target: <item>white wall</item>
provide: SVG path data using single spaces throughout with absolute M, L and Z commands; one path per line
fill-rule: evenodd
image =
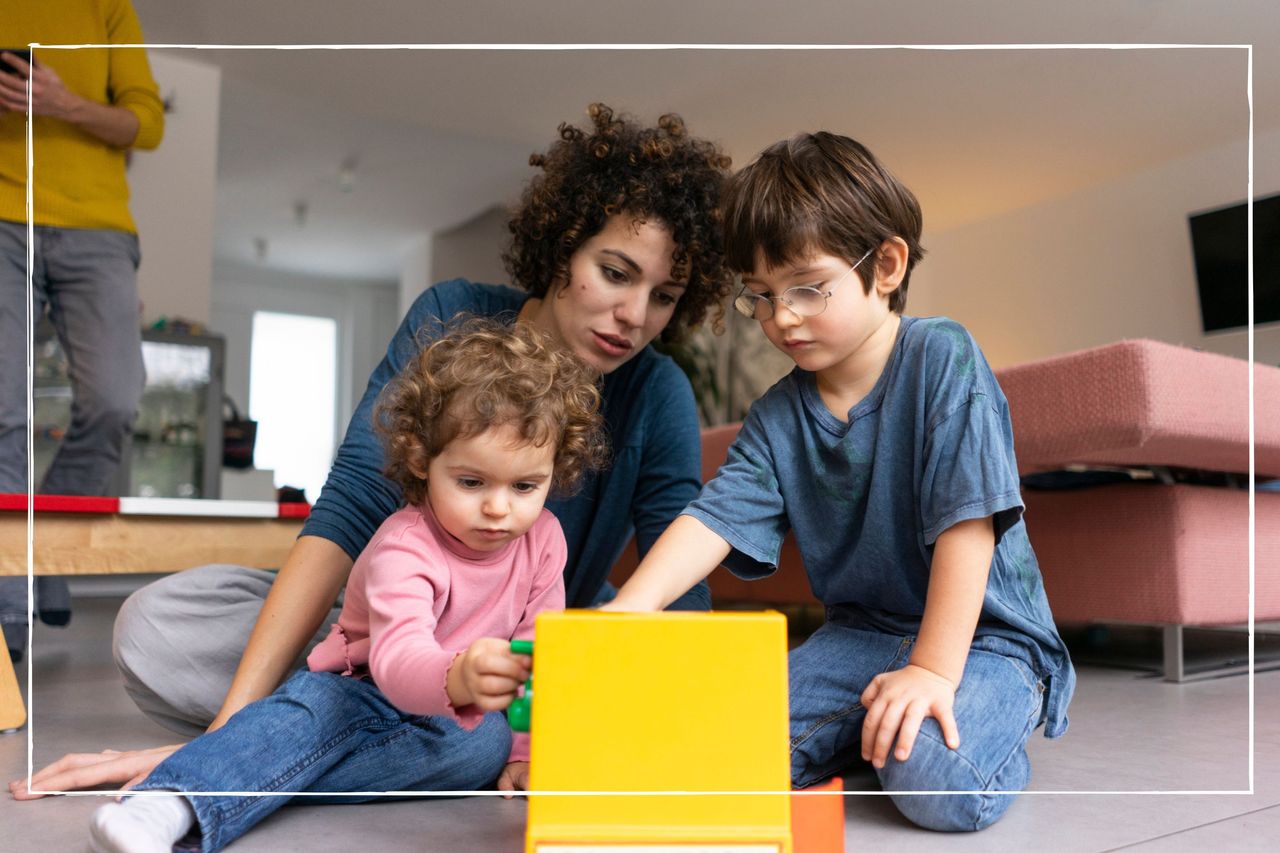
M 938 234 L 925 234 L 926 257 L 913 275 L 908 314 L 945 314 L 965 324 L 974 334 L 995 368 L 1127 338 L 1145 337 L 1243 358 L 1248 354 L 1246 332 L 1202 333 L 1187 214 L 1238 202 L 1247 198 L 1247 146 L 1242 141 L 1159 166 L 1067 197 Z M 1256 136 L 1255 197 L 1280 192 L 1280 160 L 1263 154 L 1280 150 L 1280 130 Z M 1259 363 L 1280 364 L 1280 323 L 1255 329 L 1255 358 Z
M 434 283 L 431 277 L 432 254 L 433 242 L 430 234 L 424 234 L 403 251 L 400 259 L 401 267 L 397 290 L 398 298 L 399 316 L 403 317 L 420 294 Z
M 398 285 L 400 316 L 404 315 L 417 297 L 426 289 L 436 283 L 458 277 L 485 283 L 510 283 L 500 256 L 507 243 L 507 212 L 500 208 L 493 208 L 460 225 L 445 231 L 425 234 L 406 248 L 401 256 L 401 273 Z
M 211 329 L 227 337 L 225 388 L 242 409 L 248 405 L 250 349 L 253 312 L 261 310 L 335 318 L 339 327 L 337 392 L 337 417 L 333 425 L 335 437 L 340 441 L 348 421 L 365 388 L 368 377 L 383 356 L 399 321 L 397 282 L 330 279 L 299 275 L 221 260 L 214 263 Z M 323 382 L 327 378 L 308 375 L 306 364 L 297 364 L 299 382 Z
M 173 111 L 165 116 L 165 133 L 159 149 L 133 152 L 128 178 L 131 191 L 131 207 L 138 229 L 143 254 L 137 284 L 144 307 L 143 320 L 148 323 L 163 315 L 206 322 L 210 319 L 212 246 L 215 195 L 221 68 L 177 57 L 171 52 L 152 50 L 147 54 L 162 97 L 173 102 Z
M 432 240 L 431 265 L 431 282 L 435 283 L 459 277 L 482 283 L 511 283 L 501 259 L 501 254 L 510 241 L 507 226 L 509 213 L 501 208 L 492 208 L 456 227 L 434 234 Z

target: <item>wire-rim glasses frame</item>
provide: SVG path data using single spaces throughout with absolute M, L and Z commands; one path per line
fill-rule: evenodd
M 867 252 L 843 274 L 828 286 L 828 291 L 821 291 L 818 285 L 800 285 L 789 288 L 777 295 L 754 293 L 745 284 L 733 302 L 734 309 L 747 318 L 763 322 L 775 316 L 774 302 L 779 301 L 799 317 L 817 316 L 823 312 L 836 287 L 875 252 L 874 248 Z

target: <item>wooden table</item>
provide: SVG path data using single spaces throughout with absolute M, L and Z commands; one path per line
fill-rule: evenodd
M 28 535 L 31 542 L 31 568 L 35 575 L 78 575 L 175 572 L 211 563 L 228 563 L 266 569 L 276 569 L 283 563 L 310 509 L 308 504 L 280 504 L 262 501 L 233 501 L 145 498 L 112 498 L 36 495 L 32 514 L 28 515 L 27 495 L 0 494 L 0 576 L 26 576 L 28 569 Z M 25 723 L 26 713 L 8 655 L 0 663 L 0 730 L 18 727 Z
M 0 494 L 0 576 L 27 574 L 27 539 L 29 528 L 33 539 L 32 567 L 36 575 L 73 575 L 174 572 L 218 561 L 259 568 L 279 568 L 309 512 L 308 504 L 280 504 L 262 501 L 229 501 L 150 498 L 98 498 L 37 495 L 30 529 L 25 495 Z

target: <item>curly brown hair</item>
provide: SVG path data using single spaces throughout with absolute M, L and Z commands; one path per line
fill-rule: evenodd
M 555 445 L 552 487 L 557 494 L 571 494 L 587 471 L 598 469 L 608 461 L 608 447 L 602 425 L 597 373 L 529 324 L 519 323 L 509 326 L 488 318 L 463 318 L 449 324 L 442 336 L 423 347 L 396 377 L 384 387 L 374 410 L 374 426 L 386 445 L 386 476 L 401 487 L 406 504 L 421 504 L 428 488 L 422 474 L 452 440 L 471 437 L 501 423 L 515 427 L 523 438 L 536 446 Z
M 507 224 L 513 240 L 502 258 L 514 282 L 538 299 L 544 297 L 555 280 L 567 281 L 570 258 L 584 242 L 600 232 L 609 218 L 618 214 L 667 226 L 675 243 L 672 276 L 687 287 L 661 337 L 664 342 L 679 342 L 714 309 L 714 324 L 719 331 L 732 278 L 724 265 L 722 220 L 719 204 L 731 160 L 715 143 L 687 135 L 683 120 L 675 114 L 664 114 L 655 126 L 642 126 L 599 102 L 587 109 L 593 128 L 589 131 L 564 123 L 558 126 L 558 140 L 544 153 L 531 155 L 529 164 L 543 170 L 528 183 L 519 207 Z

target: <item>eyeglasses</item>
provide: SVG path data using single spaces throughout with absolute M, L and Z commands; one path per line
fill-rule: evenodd
M 745 286 L 733 302 L 734 309 L 744 316 L 759 321 L 769 320 L 774 314 L 774 300 L 779 301 L 786 305 L 792 312 L 802 317 L 817 316 L 823 312 L 835 286 L 841 282 L 872 254 L 874 248 L 865 254 L 841 276 L 829 285 L 829 289 L 825 293 L 815 285 L 803 285 L 789 288 L 777 296 L 753 292 Z

